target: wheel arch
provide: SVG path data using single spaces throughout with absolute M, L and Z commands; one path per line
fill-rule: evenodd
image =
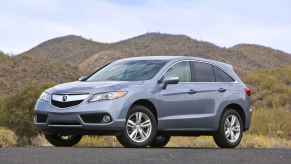
M 129 111 L 131 110 L 133 106 L 138 105 L 142 105 L 148 108 L 149 108 L 149 109 L 154 115 L 158 122 L 158 113 L 156 107 L 153 102 L 147 99 L 139 99 L 135 101 L 130 105 L 128 112 Z
M 244 126 L 243 128 L 245 131 L 246 127 L 246 114 L 242 106 L 236 103 L 231 103 L 225 106 L 221 115 L 227 110 L 232 109 L 238 112 L 242 119 L 243 124 Z

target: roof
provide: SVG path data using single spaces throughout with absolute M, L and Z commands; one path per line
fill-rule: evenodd
M 121 59 L 122 60 L 170 60 L 182 58 L 185 56 L 141 56 L 139 57 L 132 57 Z
M 197 57 L 189 56 L 142 56 L 140 57 L 131 57 L 118 60 L 117 62 L 124 61 L 141 60 L 166 60 L 173 61 L 188 60 L 193 60 L 198 61 L 207 62 L 211 64 L 215 65 L 221 68 L 227 73 L 237 80 L 240 81 L 239 77 L 234 73 L 232 65 L 225 63 L 214 60 Z
M 197 57 L 189 56 L 142 56 L 140 57 L 132 57 L 121 59 L 122 61 L 127 60 L 192 60 L 203 61 L 218 65 L 222 66 L 223 67 L 231 67 L 229 68 L 233 67 L 229 64 L 228 64 L 214 60 Z

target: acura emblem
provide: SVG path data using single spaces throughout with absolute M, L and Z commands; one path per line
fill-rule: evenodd
M 62 98 L 63 102 L 66 102 L 67 100 L 67 96 L 65 94 Z

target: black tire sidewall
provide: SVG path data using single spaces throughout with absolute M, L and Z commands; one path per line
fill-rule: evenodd
M 170 139 L 170 136 L 166 135 L 157 135 L 153 141 L 150 145 L 151 147 L 155 147 L 158 148 L 166 146 Z

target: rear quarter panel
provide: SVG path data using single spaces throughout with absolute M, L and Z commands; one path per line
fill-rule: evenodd
M 218 129 L 220 119 L 223 113 L 224 109 L 226 109 L 228 105 L 234 104 L 238 105 L 242 108 L 245 115 L 245 123 L 244 125 L 245 129 L 248 129 L 250 124 L 250 119 L 251 115 L 250 108 L 250 100 L 249 96 L 246 95 L 244 89 L 245 89 L 245 85 L 239 82 L 237 82 L 232 84 L 231 91 L 227 94 L 224 95 L 220 102 L 218 108 L 217 106 L 217 111 L 214 125 L 214 129 Z

